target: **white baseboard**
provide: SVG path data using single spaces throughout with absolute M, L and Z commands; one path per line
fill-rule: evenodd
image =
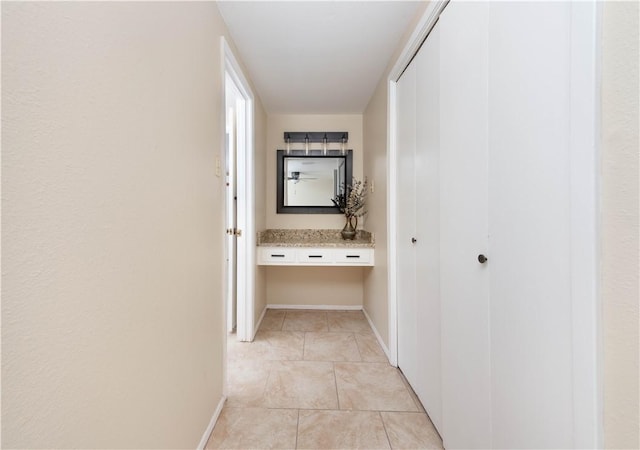
M 362 305 L 298 305 L 276 304 L 268 304 L 266 309 L 281 309 L 304 310 L 353 310 L 355 311 L 363 309 Z
M 362 310 L 378 341 L 389 361 L 391 361 L 389 351 L 381 337 L 378 331 L 370 317 L 367 312 L 364 308 Z
M 256 335 L 265 316 L 268 306 L 266 306 L 263 310 L 261 315 L 259 319 L 255 325 L 252 335 L 252 337 L 251 341 L 253 341 L 254 340 Z
M 199 444 L 198 445 L 197 450 L 204 450 L 205 447 L 211 435 L 222 410 L 225 402 L 227 398 L 223 396 L 220 401 L 216 409 L 213 414 L 209 423 L 203 435 Z

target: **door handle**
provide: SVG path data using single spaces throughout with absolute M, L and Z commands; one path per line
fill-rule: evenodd
M 414 237 L 413 238 L 412 236 L 411 241 L 414 245 L 417 241 L 418 240 Z
M 479 254 L 477 258 L 479 263 L 484 264 L 488 259 L 485 255 L 481 254 Z

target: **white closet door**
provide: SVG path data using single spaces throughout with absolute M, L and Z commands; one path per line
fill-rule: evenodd
M 439 431 L 442 427 L 440 309 L 440 190 L 439 167 L 440 138 L 439 101 L 439 54 L 439 24 L 436 24 L 413 61 L 417 68 L 416 93 L 416 156 L 415 160 L 416 174 L 416 232 L 417 236 L 416 251 L 416 313 L 415 317 L 418 322 L 416 334 L 418 352 L 415 356 L 419 376 L 418 380 L 409 380 L 434 424 Z
M 415 169 L 416 135 L 416 64 L 411 64 L 397 82 L 397 156 L 398 181 L 397 192 L 397 235 L 396 239 L 398 263 L 397 268 L 398 328 L 398 365 L 412 385 L 419 379 L 417 360 L 420 348 L 417 338 L 418 322 L 417 316 L 415 246 L 412 240 L 416 235 L 416 214 Z
M 571 223 L 570 120 L 571 2 L 492 3 L 490 32 L 491 62 L 489 87 L 490 113 L 489 216 L 491 231 L 491 307 L 493 439 L 495 448 L 570 448 L 574 446 L 572 413 L 574 389 L 572 384 Z
M 398 111 L 398 209 L 400 213 L 398 228 L 398 364 L 424 406 L 435 426 L 441 428 L 441 394 L 439 276 L 439 126 L 439 59 L 438 31 L 435 27 L 414 60 L 402 76 L 397 85 Z
M 445 448 L 491 448 L 491 418 L 489 316 L 489 269 L 493 258 L 488 250 L 487 197 L 487 114 L 488 52 L 487 32 L 488 22 L 488 3 L 472 2 L 466 3 L 450 2 L 440 17 L 440 158 L 441 202 L 440 231 L 441 242 L 442 354 L 443 435 Z M 478 260 L 478 254 L 485 254 L 489 260 L 482 265 Z

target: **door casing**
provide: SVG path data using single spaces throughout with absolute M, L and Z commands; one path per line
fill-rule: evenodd
M 220 45 L 222 64 L 222 71 L 220 75 L 224 86 L 227 74 L 244 100 L 244 111 L 239 111 L 237 127 L 237 157 L 236 161 L 237 171 L 237 228 L 241 233 L 237 240 L 237 338 L 241 341 L 252 341 L 255 335 L 254 313 L 255 289 L 255 221 L 254 150 L 255 146 L 254 125 L 254 96 L 250 86 L 225 38 L 221 36 Z M 221 120 L 226 120 L 226 113 L 223 100 L 222 105 L 223 112 Z M 221 140 L 225 140 L 223 132 Z M 222 142 L 223 149 L 227 146 Z M 225 130 L 224 123 L 221 129 Z

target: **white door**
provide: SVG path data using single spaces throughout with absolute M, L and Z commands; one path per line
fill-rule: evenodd
M 601 445 L 597 375 L 597 338 L 596 129 L 596 4 L 571 2 L 483 3 L 451 1 L 441 15 L 435 29 L 397 84 L 398 220 L 397 224 L 398 274 L 398 362 L 441 433 L 446 448 L 592 448 Z M 442 414 L 439 419 L 436 367 L 439 354 L 435 346 L 438 305 L 440 313 Z
M 398 151 L 397 166 L 398 173 L 397 202 L 397 260 L 398 336 L 398 366 L 415 390 L 419 379 L 418 355 L 421 350 L 417 335 L 418 329 L 416 286 L 416 256 L 415 252 L 416 228 L 415 154 L 416 150 L 416 65 L 411 63 L 397 83 L 397 147 Z
M 250 159 L 249 146 L 247 140 L 247 125 L 248 117 L 246 105 L 246 100 L 239 91 L 235 102 L 236 116 L 236 151 L 235 190 L 236 224 L 237 233 L 236 238 L 236 281 L 237 303 L 237 338 L 242 341 L 252 341 L 254 334 L 254 300 L 253 291 L 251 286 L 255 271 L 255 265 L 250 263 L 254 260 L 250 255 L 255 254 L 255 235 L 249 231 L 252 229 L 253 213 L 248 207 L 250 203 L 249 198 L 253 197 L 252 189 L 253 183 L 253 177 L 249 176 Z
M 488 41 L 487 37 L 488 17 L 488 4 L 451 2 L 440 16 L 440 190 L 441 198 L 440 221 L 440 247 L 442 354 L 443 439 L 446 448 L 491 448 L 491 394 L 489 312 L 489 270 L 492 258 L 488 248 L 487 187 L 488 138 L 487 123 Z M 479 262 L 478 255 L 486 255 L 489 260 L 483 264 Z
M 238 340 L 251 340 L 252 334 L 252 325 L 248 324 L 246 311 L 252 299 L 247 296 L 246 289 L 247 268 L 246 253 L 246 236 L 241 233 L 247 222 L 246 212 L 247 182 L 243 168 L 246 168 L 246 113 L 245 100 L 240 91 L 238 86 L 230 75 L 226 72 L 225 77 L 226 136 L 227 142 L 225 155 L 226 195 L 226 219 L 227 239 L 226 243 L 227 275 L 226 285 L 227 289 L 227 331 L 231 332 L 235 329 Z
M 400 213 L 398 227 L 398 364 L 424 406 L 437 429 L 441 428 L 441 400 L 439 260 L 440 256 L 439 217 L 440 200 L 439 187 L 439 34 L 437 25 L 431 32 L 418 54 L 397 83 L 398 107 L 398 204 Z
M 440 49 L 439 25 L 436 24 L 414 60 L 417 68 L 416 95 L 416 155 L 415 159 L 416 175 L 415 179 L 416 203 L 416 306 L 414 319 L 417 323 L 415 340 L 417 352 L 414 356 L 419 374 L 411 383 L 432 421 L 439 431 L 442 426 L 441 369 L 440 284 L 440 135 L 439 105 L 440 67 L 439 61 Z
M 237 130 L 236 109 L 235 104 L 237 95 L 231 84 L 227 81 L 225 98 L 226 108 L 226 142 L 225 165 L 225 193 L 226 207 L 225 224 L 227 232 L 226 243 L 226 297 L 227 329 L 229 333 L 236 331 L 237 321 L 237 238 L 235 232 L 237 225 L 237 195 L 236 180 Z
M 587 445 L 589 441 L 574 441 L 574 396 L 577 401 L 582 386 L 573 384 L 574 352 L 581 352 L 579 341 L 573 342 L 572 308 L 571 211 L 572 164 L 570 150 L 572 134 L 579 131 L 571 126 L 572 16 L 573 2 L 521 3 L 497 2 L 491 5 L 489 104 L 490 153 L 489 170 L 489 220 L 491 232 L 491 249 L 488 263 L 491 268 L 491 317 L 493 446 L 503 448 L 568 448 Z M 580 297 L 578 304 L 584 305 L 589 299 Z M 590 149 L 585 147 L 578 150 L 582 153 Z M 572 111 L 581 115 L 587 111 Z

